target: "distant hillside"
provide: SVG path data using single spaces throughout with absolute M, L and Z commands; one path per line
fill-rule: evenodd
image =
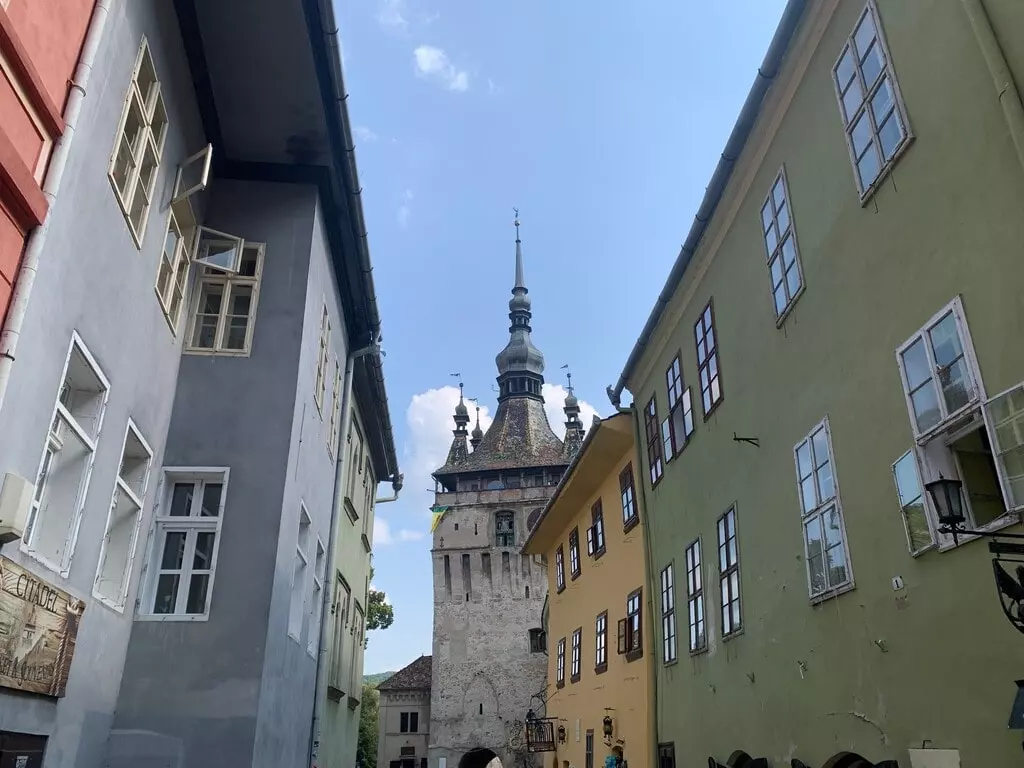
M 364 684 L 376 686 L 388 678 L 395 674 L 395 671 L 387 671 L 385 672 L 377 673 L 364 676 Z

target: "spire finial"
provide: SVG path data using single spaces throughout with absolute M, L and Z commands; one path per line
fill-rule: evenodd
M 513 295 L 520 291 L 525 294 L 527 291 L 524 280 L 523 262 L 520 235 L 519 208 L 513 208 L 515 214 L 514 225 L 516 229 L 516 252 L 515 275 L 515 282 L 513 288 Z
M 571 371 L 568 364 L 564 364 L 559 368 L 566 371 L 567 384 L 566 389 L 569 395 L 573 395 L 573 387 L 571 381 L 572 376 Z

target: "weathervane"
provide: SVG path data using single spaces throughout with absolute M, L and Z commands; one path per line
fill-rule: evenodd
M 520 225 L 519 216 L 519 209 L 513 206 L 514 215 L 515 213 L 514 225 L 516 229 L 517 241 L 519 241 L 519 229 Z
M 566 370 L 567 384 L 567 390 L 571 395 L 573 392 L 573 388 L 571 382 L 571 371 L 569 368 L 569 364 L 564 364 L 559 368 L 562 370 Z

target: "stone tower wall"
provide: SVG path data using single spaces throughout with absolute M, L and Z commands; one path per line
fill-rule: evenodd
M 446 758 L 446 768 L 458 768 L 459 759 L 471 749 L 486 748 L 496 753 L 506 768 L 521 765 L 522 725 L 528 709 L 539 705 L 532 697 L 544 692 L 548 657 L 543 653 L 531 653 L 529 629 L 541 627 L 541 614 L 547 588 L 546 565 L 539 556 L 520 555 L 519 550 L 527 535 L 527 521 L 533 511 L 542 508 L 555 488 L 547 487 L 438 494 L 437 503 L 452 505 L 434 533 L 432 550 L 434 591 L 433 657 L 429 759 L 431 768 L 437 768 L 439 758 Z M 515 523 L 515 546 L 496 546 L 496 512 L 513 511 Z

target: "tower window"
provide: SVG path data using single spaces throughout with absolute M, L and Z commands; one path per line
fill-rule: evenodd
M 515 546 L 515 538 L 514 515 L 512 511 L 500 511 L 495 515 L 496 529 L 496 546 L 501 547 L 511 547 Z

